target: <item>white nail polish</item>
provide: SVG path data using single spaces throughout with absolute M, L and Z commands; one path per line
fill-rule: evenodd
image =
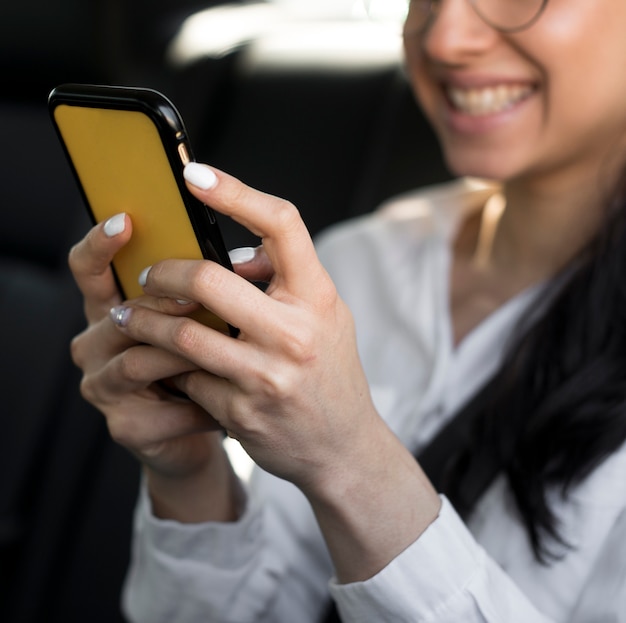
M 252 261 L 255 257 L 255 249 L 252 247 L 241 247 L 233 249 L 228 252 L 230 260 L 233 265 L 246 263 Z
M 185 179 L 193 185 L 203 190 L 207 190 L 216 186 L 217 182 L 217 178 L 214 172 L 206 166 L 195 162 L 190 162 L 185 167 L 183 172 Z
M 125 228 L 125 213 L 121 213 L 113 216 L 108 219 L 104 224 L 103 229 L 106 236 L 110 238 L 115 236 L 123 232 Z
M 151 266 L 150 266 L 146 268 L 140 273 L 138 280 L 140 286 L 143 287 L 146 285 L 147 281 L 148 274 L 151 270 Z

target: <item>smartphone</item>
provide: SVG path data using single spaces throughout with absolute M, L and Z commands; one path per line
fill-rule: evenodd
M 113 259 L 113 270 L 123 298 L 130 299 L 141 296 L 143 292 L 137 277 L 143 269 L 165 259 L 209 259 L 233 270 L 213 211 L 193 196 L 187 188 L 183 176 L 184 166 L 194 158 L 181 116 L 168 98 L 153 89 L 74 84 L 66 84 L 53 89 L 48 100 L 51 117 L 93 222 L 99 223 L 120 212 L 125 212 L 132 218 L 133 232 L 131 240 Z M 195 319 L 227 334 L 236 335 L 237 330 L 209 311 L 202 308 L 190 314 Z

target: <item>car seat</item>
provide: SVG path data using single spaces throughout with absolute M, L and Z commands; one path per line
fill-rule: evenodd
M 130 7 L 118 0 L 28 0 L 3 4 L 0 10 L 0 66 L 6 75 L 0 88 L 0 213 L 0 310 L 2 425 L 0 442 L 0 620 L 10 623 L 123 622 L 118 598 L 128 561 L 132 514 L 141 473 L 133 458 L 109 439 L 102 417 L 79 396 L 80 374 L 69 358 L 69 341 L 84 325 L 81 302 L 66 265 L 67 251 L 89 225 L 46 111 L 47 92 L 59 82 L 76 81 L 153 86 L 164 91 L 178 104 L 186 120 L 198 158 L 226 169 L 250 184 L 295 202 L 313 235 L 334 222 L 371 211 L 382 199 L 411 187 L 448 178 L 433 136 L 413 100 L 398 56 L 377 63 L 365 58 L 344 63 L 339 49 L 329 64 L 327 51 L 310 47 L 302 57 L 286 46 L 278 55 L 265 44 L 281 32 L 261 33 L 218 56 L 203 52 L 183 63 L 172 61 L 170 50 L 187 14 L 199 4 L 205 9 L 216 3 L 140 2 Z M 228 246 L 256 243 L 255 239 L 228 221 L 221 220 Z M 328 24 L 307 25 L 322 45 Z

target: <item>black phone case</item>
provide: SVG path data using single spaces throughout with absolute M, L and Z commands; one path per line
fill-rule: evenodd
M 180 165 L 179 145 L 183 144 L 191 162 L 195 160 L 182 119 L 175 106 L 166 96 L 155 90 L 144 88 L 75 84 L 64 84 L 54 89 L 49 95 L 48 102 L 53 123 L 85 202 L 89 209 L 89 204 L 71 159 L 66 149 L 53 115 L 54 108 L 60 104 L 87 106 L 123 110 L 133 110 L 142 112 L 150 117 L 157 127 L 198 241 L 205 258 L 218 262 L 227 267 L 232 268 L 215 215 L 211 208 L 201 203 L 187 190 Z M 91 217 L 96 222 L 92 212 Z
M 48 104 L 53 124 L 94 225 L 97 221 L 55 118 L 54 112 L 57 106 L 63 105 L 116 110 L 141 112 L 148 116 L 156 127 L 201 252 L 204 258 L 217 262 L 232 270 L 232 266 L 213 210 L 195 198 L 188 190 L 183 175 L 184 162 L 181 153 L 185 154 L 189 161 L 195 161 L 182 118 L 173 103 L 161 93 L 151 89 L 114 86 L 75 84 L 64 84 L 54 89 L 49 95 Z M 237 330 L 229 326 L 229 332 L 233 335 L 237 335 Z M 118 278 L 118 285 L 124 295 L 124 291 Z

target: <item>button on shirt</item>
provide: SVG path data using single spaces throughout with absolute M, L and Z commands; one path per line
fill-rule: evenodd
M 555 495 L 553 503 L 566 539 L 575 546 L 549 567 L 539 564 L 534 558 L 505 478 L 499 476 L 483 497 L 466 527 L 445 497 L 440 514 L 420 538 L 370 580 L 342 586 L 332 579 L 332 564 L 308 502 L 294 486 L 255 468 L 247 485 L 248 501 L 244 515 L 235 523 L 185 525 L 153 517 L 145 489 L 141 492 L 136 515 L 132 562 L 124 592 L 124 607 L 131 621 L 145 623 L 202 623 L 318 623 L 328 603 L 329 589 L 345 622 L 376 623 L 455 622 L 523 623 L 603 621 L 626 622 L 626 447 L 622 447 L 583 482 L 566 502 Z M 464 215 L 482 206 L 495 188 L 473 180 L 462 180 L 398 198 L 373 214 L 332 228 L 317 241 L 319 255 L 355 317 L 359 350 L 375 404 L 381 416 L 411 451 L 418 451 L 498 369 L 513 332 L 541 292 L 540 285 L 522 292 L 484 320 L 456 348 L 453 343 L 449 303 L 450 243 Z

